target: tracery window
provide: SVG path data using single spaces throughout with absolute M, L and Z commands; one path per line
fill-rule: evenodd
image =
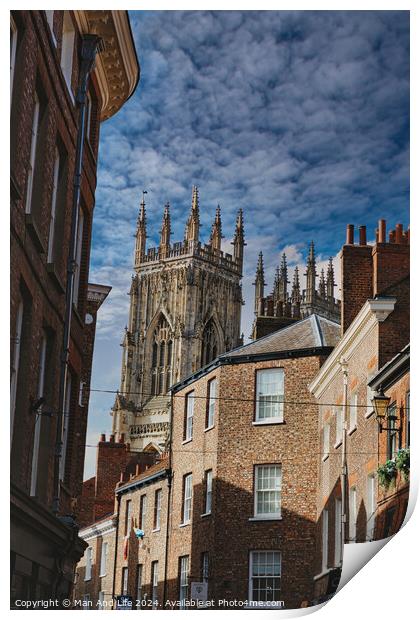
M 166 393 L 169 389 L 172 379 L 172 352 L 173 350 L 169 324 L 162 315 L 153 333 L 152 360 L 152 394 L 157 395 Z
M 217 337 L 214 323 L 211 319 L 206 325 L 203 333 L 202 350 L 202 366 L 206 365 L 216 358 L 218 354 Z

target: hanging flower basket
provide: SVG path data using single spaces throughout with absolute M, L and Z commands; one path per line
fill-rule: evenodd
M 408 481 L 410 472 L 410 448 L 401 448 L 397 453 L 395 459 L 396 467 L 400 472 L 403 476 L 405 481 Z
M 397 472 L 397 468 L 395 460 L 387 460 L 383 465 L 379 466 L 377 471 L 379 483 L 382 486 L 386 489 L 388 489 L 391 483 L 395 480 Z

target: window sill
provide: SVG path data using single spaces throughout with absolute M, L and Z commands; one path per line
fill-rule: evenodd
M 348 432 L 348 434 L 349 436 L 353 434 L 357 429 L 357 425 L 353 426 Z
M 103 573 L 105 574 L 100 574 L 99 577 L 100 578 L 106 577 L 107 575 L 107 573 Z
M 338 449 L 342 444 L 342 440 L 340 440 L 334 444 L 334 449 Z
M 179 527 L 182 528 L 188 526 L 192 525 L 191 524 L 191 521 L 190 521 L 183 523 L 179 524 Z
M 188 444 L 188 443 L 192 442 L 192 438 L 188 439 L 182 441 L 182 445 Z
M 159 527 L 160 528 L 156 528 L 152 530 L 152 533 L 160 532 L 161 528 Z
M 324 456 L 323 454 L 322 461 L 324 462 L 329 458 L 329 454 L 325 454 Z
M 215 428 L 215 425 L 211 425 L 213 426 L 207 427 L 205 428 L 204 431 L 205 432 L 209 431 Z
M 274 418 L 272 419 L 258 421 L 260 420 L 254 421 L 253 420 L 252 425 L 256 426 L 260 426 L 273 425 L 285 424 L 285 420 L 279 419 Z
M 251 517 L 247 520 L 256 522 L 261 521 L 280 521 L 283 519 L 282 516 L 253 516 L 255 517 Z
M 211 516 L 212 513 L 211 512 L 208 512 L 204 513 L 199 516 L 203 517 L 201 518 Z
M 45 254 L 45 249 L 43 244 L 41 240 L 41 237 L 34 219 L 33 215 L 30 213 L 25 213 L 25 220 L 26 226 L 31 237 L 36 247 L 39 252 Z
M 365 419 L 369 419 L 374 413 L 374 412 L 373 408 L 372 410 L 366 413 L 365 415 Z
M 316 581 L 328 575 L 332 569 L 333 568 L 329 568 L 325 569 L 320 573 L 312 578 L 314 579 L 312 580 Z
M 84 581 L 85 582 L 91 581 L 92 577 L 86 578 L 85 576 Z
M 52 262 L 48 263 L 47 262 L 46 268 L 52 280 L 59 292 L 63 294 L 65 293 L 65 289 L 57 273 L 55 268 L 55 264 Z

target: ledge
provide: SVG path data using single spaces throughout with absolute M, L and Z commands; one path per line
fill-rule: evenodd
M 204 431 L 205 432 L 209 431 L 215 428 L 215 425 L 211 425 L 213 426 L 207 427 L 205 428 Z
M 192 442 L 193 438 L 189 438 L 191 439 L 187 439 L 182 441 L 182 445 L 188 444 L 188 443 Z
M 365 414 L 365 419 L 369 419 L 374 413 L 374 409 L 372 409 L 372 410 L 366 413 Z
M 334 449 L 338 449 L 342 444 L 342 439 L 340 440 L 334 444 Z
M 33 216 L 31 213 L 25 213 L 25 221 L 26 227 L 37 249 L 41 253 L 45 253 L 45 249 L 41 239 L 41 236 L 38 229 Z
M 328 575 L 334 568 L 333 566 L 332 568 L 328 568 L 312 578 L 314 579 L 312 580 L 316 581 Z
M 257 426 L 262 426 L 277 425 L 281 425 L 287 423 L 283 420 L 273 419 L 274 420 L 266 421 L 254 421 L 253 420 L 252 425 Z
M 210 512 L 206 512 L 208 513 L 204 513 L 199 516 L 203 517 L 201 518 L 211 516 L 212 513 Z
M 50 275 L 51 279 L 60 293 L 64 294 L 65 293 L 65 289 L 63 284 L 62 284 L 61 280 L 56 271 L 55 267 L 55 263 L 51 262 L 46 264 L 46 268 L 49 275 Z
M 266 517 L 260 516 L 262 517 L 250 517 L 248 520 L 253 522 L 264 521 L 264 522 L 269 521 L 279 521 L 283 520 L 283 517 L 281 516 Z
M 357 429 L 357 426 L 358 425 L 354 426 L 348 431 L 348 436 L 352 435 Z
M 191 524 L 191 521 L 187 521 L 189 522 L 179 524 L 179 527 L 182 528 L 188 526 L 192 525 Z

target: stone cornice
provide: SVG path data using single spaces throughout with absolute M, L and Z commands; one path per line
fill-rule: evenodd
M 82 539 L 87 540 L 108 534 L 116 530 L 116 521 L 114 517 L 110 517 L 112 518 L 106 520 L 95 523 L 80 530 L 79 534 Z
M 94 71 L 97 78 L 102 100 L 101 121 L 106 120 L 116 113 L 133 93 L 139 80 L 140 70 L 132 35 L 127 11 L 93 10 L 75 11 L 74 13 L 80 32 L 84 34 L 90 33 L 99 35 L 102 39 L 104 44 L 104 50 L 98 54 Z
M 343 358 L 348 358 L 373 327 L 379 322 L 383 322 L 394 309 L 397 299 L 394 297 L 385 297 L 381 298 L 367 300 L 362 308 L 349 327 L 346 332 L 325 362 L 318 373 L 308 387 L 310 392 L 314 394 L 317 399 L 320 396 L 332 378 L 341 369 L 339 361 Z

